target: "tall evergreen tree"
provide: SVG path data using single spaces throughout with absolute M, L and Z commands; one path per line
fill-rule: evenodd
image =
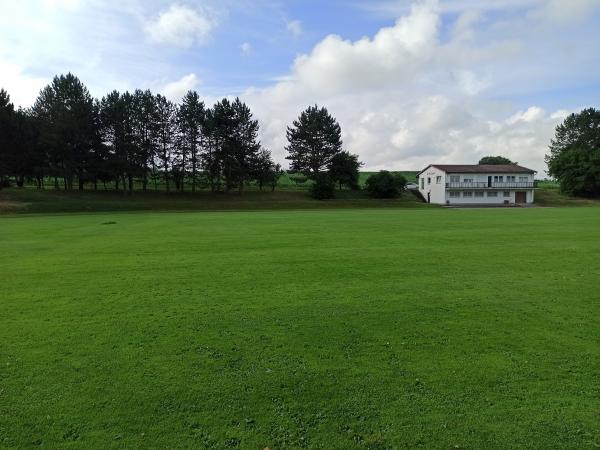
M 287 137 L 289 144 L 286 148 L 289 154 L 286 158 L 291 161 L 291 170 L 303 172 L 308 177 L 314 179 L 318 173 L 326 169 L 330 164 L 334 156 L 342 151 L 341 129 L 336 119 L 330 115 L 326 108 L 320 108 L 316 105 L 308 108 L 300 114 L 299 118 L 293 122 L 293 126 L 287 128 Z
M 148 178 L 151 167 L 154 167 L 154 162 L 157 153 L 158 121 L 157 109 L 155 96 L 148 90 L 144 91 L 137 89 L 133 95 L 133 124 L 136 147 L 136 161 L 138 169 L 142 176 L 142 186 L 144 191 L 147 191 Z
M 56 76 L 50 85 L 46 86 L 40 93 L 34 105 L 32 112 L 40 127 L 40 141 L 49 151 L 53 165 L 63 174 L 65 190 L 72 190 L 75 177 L 79 178 L 79 188 L 83 190 L 83 185 L 86 175 L 85 171 L 94 141 L 95 125 L 93 99 L 84 84 L 69 72 L 67 75 Z
M 177 115 L 177 107 L 170 101 L 163 96 L 159 94 L 156 96 L 157 118 L 157 134 L 158 158 L 165 182 L 167 193 L 170 189 L 171 167 L 173 150 L 175 142 L 175 135 L 177 127 L 176 119 Z
M 15 122 L 15 112 L 13 104 L 11 103 L 9 94 L 4 89 L 0 89 L 0 190 L 6 182 L 7 183 L 6 177 L 10 174 L 10 161 L 13 151 L 12 145 L 13 145 Z
M 199 154 L 204 142 L 203 136 L 206 119 L 205 104 L 199 99 L 199 95 L 194 91 L 189 91 L 184 97 L 178 112 L 178 125 L 181 139 L 180 148 L 181 154 L 180 159 L 182 172 L 185 173 L 189 164 L 191 171 L 192 192 L 196 190 L 197 180 L 197 174 L 199 167 Z M 183 182 L 181 187 L 183 191 Z

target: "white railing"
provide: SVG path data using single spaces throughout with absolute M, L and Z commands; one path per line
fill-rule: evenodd
M 506 189 L 515 188 L 534 188 L 534 182 L 491 182 L 493 183 L 485 182 L 450 182 L 446 183 L 446 188 L 471 188 L 475 189 L 488 188 Z

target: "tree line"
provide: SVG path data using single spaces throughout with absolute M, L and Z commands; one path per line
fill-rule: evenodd
M 248 106 L 237 98 L 232 101 L 225 98 L 208 108 L 195 91 L 188 92 L 180 104 L 175 104 L 162 95 L 140 90 L 131 93 L 114 91 L 99 99 L 93 99 L 85 85 L 71 73 L 55 77 L 40 93 L 32 107 L 15 109 L 7 92 L 0 89 L 0 184 L 6 184 L 10 176 L 21 187 L 30 179 L 41 189 L 49 179 L 57 189 L 82 190 L 87 183 L 97 189 L 99 184 L 112 184 L 115 189 L 132 192 L 137 182 L 144 191 L 163 185 L 167 191 L 206 188 L 212 191 L 242 191 L 250 181 L 274 189 L 282 168 L 274 162 L 269 151 L 262 146 L 258 138 L 259 126 Z

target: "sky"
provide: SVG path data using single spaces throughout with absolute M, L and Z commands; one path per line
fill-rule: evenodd
M 538 177 L 545 177 L 544 157 L 556 126 L 571 112 L 600 105 L 600 0 L 121 0 L 0 0 L 0 87 L 7 90 L 16 106 L 31 107 L 40 90 L 57 74 L 72 72 L 78 76 L 98 99 L 112 90 L 150 89 L 178 102 L 189 89 L 196 90 L 208 105 L 221 98 L 240 96 L 252 109 L 261 126 L 261 141 L 285 167 L 285 129 L 308 105 L 326 106 L 342 127 L 344 149 L 359 155 L 366 170 L 418 170 L 431 163 L 475 164 L 483 155 L 502 155 L 538 171 Z

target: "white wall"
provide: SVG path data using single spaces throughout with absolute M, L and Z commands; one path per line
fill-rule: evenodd
M 445 188 L 447 180 L 447 176 L 445 172 L 434 167 L 429 167 L 426 171 L 420 174 L 418 178 L 419 191 L 426 200 L 428 197 L 428 192 L 432 196 L 430 197 L 431 203 L 440 204 L 444 204 L 446 201 L 445 192 Z M 421 180 L 424 180 L 424 187 L 422 188 Z M 436 182 L 438 177 L 441 177 L 440 182 Z
M 506 200 L 511 204 L 515 204 L 516 192 L 526 192 L 526 199 L 527 203 L 533 203 L 534 199 L 534 193 L 533 189 L 518 189 L 506 190 L 510 193 L 508 197 L 504 197 L 504 191 L 495 189 L 494 190 L 460 189 L 462 190 L 454 190 L 460 193 L 460 197 L 450 197 L 450 190 L 447 191 L 446 196 L 446 200 L 451 204 L 493 204 L 502 205 Z M 464 197 L 464 191 L 469 192 L 473 192 L 473 197 Z M 497 197 L 489 197 L 487 192 L 498 192 Z M 478 191 L 484 193 L 484 197 L 476 197 L 474 193 Z

